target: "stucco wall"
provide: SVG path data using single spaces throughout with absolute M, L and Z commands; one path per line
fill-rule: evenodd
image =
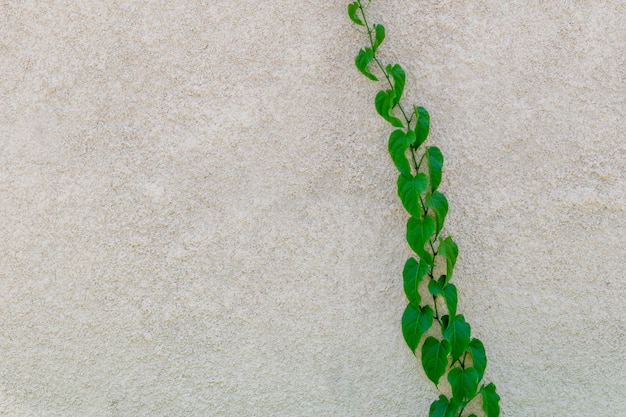
M 404 240 L 406 215 L 395 194 L 395 171 L 385 150 L 389 129 L 374 112 L 373 97 L 378 88 L 353 69 L 353 57 L 365 40 L 349 25 L 343 1 L 68 1 L 3 1 L 0 11 L 0 416 L 424 416 L 437 393 L 402 340 L 399 322 L 405 303 L 400 272 L 409 251 Z M 626 135 L 626 4 L 622 1 L 380 1 L 372 2 L 371 17 L 388 28 L 382 58 L 399 62 L 407 69 L 407 101 L 428 107 L 432 120 L 432 140 L 447 157 L 442 188 L 451 203 L 446 229 L 460 245 L 457 275 L 461 310 L 486 346 L 490 361 L 486 376 L 498 384 L 504 417 L 557 416 L 626 416 Z

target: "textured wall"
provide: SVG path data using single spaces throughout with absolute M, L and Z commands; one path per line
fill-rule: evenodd
M 389 129 L 376 115 L 372 103 L 377 87 L 357 73 L 352 59 L 365 39 L 349 25 L 343 1 L 284 0 L 82 1 L 0 1 L 0 416 L 423 416 L 437 393 L 404 344 L 398 323 L 405 304 L 400 273 L 409 251 L 404 240 L 406 215 L 395 194 L 395 171 L 385 151 Z M 626 5 L 623 1 L 462 1 L 386 0 L 372 3 L 371 17 L 388 28 L 382 58 L 399 62 L 406 68 L 408 101 L 428 107 L 433 123 L 431 139 L 447 157 L 442 188 L 451 202 L 447 228 L 460 245 L 457 281 L 462 311 L 486 346 L 490 361 L 486 376 L 498 384 L 504 417 L 559 416 L 626 416 L 626 283 L 623 264 L 626 259 Z

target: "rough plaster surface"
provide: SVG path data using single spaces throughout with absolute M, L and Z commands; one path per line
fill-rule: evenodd
M 358 75 L 351 62 L 364 39 L 348 25 L 343 1 L 64 1 L 0 1 L 0 416 L 424 416 L 436 394 L 402 340 L 398 322 L 405 304 L 399 275 L 409 251 L 403 239 L 406 216 L 395 194 L 395 173 L 386 153 L 387 128 L 375 114 L 372 103 L 377 86 Z M 504 417 L 563 416 L 573 417 L 626 416 L 626 140 L 626 4 L 622 1 L 387 1 L 373 2 L 371 17 L 387 26 L 388 40 L 381 54 L 406 66 L 408 99 L 431 110 L 432 138 L 447 158 L 442 187 L 451 204 L 447 228 L 461 246 L 457 278 L 461 309 L 486 346 L 490 360 L 487 376 L 499 386 Z

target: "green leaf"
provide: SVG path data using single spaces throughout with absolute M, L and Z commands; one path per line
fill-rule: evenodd
M 486 354 L 485 349 L 482 342 L 478 338 L 473 338 L 469 344 L 468 351 L 471 354 L 473 367 L 478 372 L 481 379 L 484 374 L 487 364 L 487 358 Z
M 375 36 L 373 45 L 373 49 L 375 52 L 382 43 L 385 38 L 385 29 L 383 25 L 379 24 L 374 24 L 373 27 L 375 32 Z
M 429 265 L 433 266 L 433 258 L 430 252 L 428 252 L 425 248 L 426 243 L 428 243 L 435 230 L 435 223 L 433 218 L 427 215 L 421 220 L 418 218 L 410 217 L 407 223 L 407 232 L 406 237 L 409 244 L 413 251 L 425 262 Z
M 389 137 L 389 155 L 391 155 L 391 159 L 402 175 L 411 175 L 411 166 L 409 165 L 409 161 L 406 157 L 406 151 L 412 143 L 409 140 L 408 135 L 399 129 L 393 131 Z
M 364 26 L 364 24 L 361 20 L 357 15 L 357 10 L 359 9 L 359 5 L 357 1 L 352 3 L 348 4 L 348 14 L 351 20 L 356 24 L 362 26 Z
M 428 194 L 425 201 L 426 206 L 432 208 L 435 213 L 436 221 L 436 232 L 438 235 L 443 227 L 444 223 L 448 210 L 448 202 L 445 195 L 437 191 Z
M 491 383 L 488 385 L 482 387 L 480 391 L 482 395 L 483 399 L 483 409 L 488 417 L 499 417 L 500 411 L 499 403 L 500 399 L 499 395 L 496 393 L 496 389 L 495 384 Z
M 422 214 L 422 207 L 420 201 L 421 194 L 426 190 L 428 183 L 428 177 L 423 173 L 419 173 L 414 177 L 412 176 L 400 175 L 397 180 L 398 194 L 407 212 L 413 216 L 419 218 Z
M 395 95 L 395 91 L 391 90 L 382 90 L 377 93 L 375 100 L 375 106 L 378 113 L 393 126 L 402 128 L 403 124 L 400 119 L 396 118 L 393 114 L 392 108 L 393 110 Z
M 467 417 L 478 417 L 474 414 L 472 414 Z
M 368 78 L 374 81 L 378 81 L 378 79 L 375 75 L 371 73 L 368 67 L 374 57 L 374 53 L 372 49 L 368 47 L 360 50 L 355 60 L 355 64 L 359 71 L 362 73 Z
M 445 284 L 442 288 L 442 285 L 435 280 L 431 280 L 428 285 L 429 292 L 433 295 L 439 295 L 443 297 L 447 307 L 449 317 L 453 317 L 456 315 L 456 311 L 458 302 L 458 296 L 456 287 L 452 284 Z
M 470 367 L 463 369 L 459 367 L 456 367 L 449 371 L 447 378 L 452 388 L 453 397 L 460 402 L 473 397 L 478 387 L 479 377 L 478 373 L 474 368 Z
M 440 242 L 436 253 L 446 259 L 446 283 L 450 281 L 452 277 L 454 269 L 458 255 L 458 247 L 451 237 L 447 237 L 444 239 L 440 238 Z
M 458 315 L 453 318 L 450 318 L 450 321 L 443 332 L 444 337 L 451 343 L 451 353 L 453 361 L 459 359 L 468 347 L 470 342 L 470 338 L 471 328 L 462 315 Z
M 404 290 L 409 301 L 412 304 L 416 307 L 419 307 L 421 302 L 421 298 L 418 287 L 423 278 L 428 273 L 428 266 L 426 263 L 417 261 L 413 258 L 409 258 L 405 264 L 403 271 Z
M 444 162 L 443 156 L 439 148 L 435 147 L 427 147 L 426 153 L 428 164 L 428 168 L 430 180 L 430 184 L 432 192 L 436 191 L 441 181 L 442 174 L 443 160 Z M 415 143 L 419 143 L 419 139 L 418 141 Z
M 401 130 L 396 130 L 389 136 L 388 149 L 391 157 L 398 170 L 404 175 L 411 175 L 411 171 L 409 162 L 406 156 L 406 151 L 415 139 L 414 132 L 410 131 L 406 133 Z
M 408 304 L 403 314 L 402 321 L 402 328 L 404 339 L 411 350 L 415 355 L 415 351 L 424 333 L 432 326 L 434 313 L 430 306 L 425 306 L 422 308 L 417 308 L 411 304 Z
M 457 308 L 458 300 L 458 296 L 456 287 L 452 284 L 447 284 L 443 289 L 443 295 L 448 311 L 449 317 L 455 317 Z
M 400 65 L 396 64 L 392 66 L 389 64 L 386 68 L 387 73 L 393 78 L 394 82 L 394 89 L 395 93 L 394 102 L 394 107 L 400 101 L 405 85 L 406 76 L 405 72 Z
M 436 280 L 432 279 L 431 279 L 428 284 L 428 288 L 429 292 L 433 295 L 442 295 L 442 290 L 439 284 Z
M 450 352 L 450 343 L 445 339 L 440 341 L 430 335 L 425 341 L 422 347 L 422 364 L 428 378 L 437 386 L 441 377 L 445 372 L 448 362 L 448 355 Z
M 449 402 L 447 397 L 443 395 L 440 395 L 439 399 L 432 403 L 429 412 L 429 417 L 455 417 L 458 410 L 458 405 L 453 402 Z
M 447 328 L 447 327 L 449 323 L 449 315 L 446 314 L 441 316 L 441 323 L 442 325 L 441 327 L 442 333 L 444 329 Z
M 417 142 L 415 146 L 416 148 L 420 146 L 425 142 L 429 133 L 430 120 L 430 116 L 425 108 L 415 106 L 414 110 L 416 117 L 416 125 L 415 129 Z

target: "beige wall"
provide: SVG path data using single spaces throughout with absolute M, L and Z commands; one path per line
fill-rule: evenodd
M 0 13 L 0 416 L 424 416 L 436 392 L 402 341 L 399 320 L 405 304 L 400 273 L 409 251 L 404 241 L 405 214 L 395 194 L 395 171 L 386 153 L 387 128 L 372 108 L 377 86 L 357 74 L 352 59 L 365 39 L 349 26 L 344 1 L 63 1 L 3 1 Z M 447 157 L 442 188 L 451 203 L 447 229 L 460 245 L 457 279 L 461 310 L 486 346 L 490 361 L 486 376 L 499 385 L 504 417 L 559 416 L 626 416 L 626 140 L 626 4 L 622 1 L 386 1 L 372 3 L 371 18 L 386 25 L 389 37 L 380 52 L 385 60 L 398 60 L 408 71 L 407 98 L 430 109 L 433 124 L 431 140 Z

